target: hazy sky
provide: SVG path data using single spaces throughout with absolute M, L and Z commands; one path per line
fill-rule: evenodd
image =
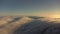
M 59 11 L 60 13 L 60 0 L 0 0 L 0 15 L 34 15 L 41 16 L 45 16 L 53 14 L 59 14 L 60 16 Z

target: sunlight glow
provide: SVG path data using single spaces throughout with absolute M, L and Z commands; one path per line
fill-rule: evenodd
M 60 15 L 50 15 L 50 18 L 60 18 Z

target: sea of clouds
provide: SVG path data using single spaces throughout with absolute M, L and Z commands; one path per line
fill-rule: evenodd
M 31 16 L 0 16 L 0 34 L 56 34 L 60 33 L 60 20 L 59 22 L 60 18 L 49 18 L 43 17 Z

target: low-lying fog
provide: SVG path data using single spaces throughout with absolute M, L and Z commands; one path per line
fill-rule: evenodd
M 49 18 L 43 17 L 31 16 L 0 16 L 0 34 L 60 34 L 60 18 Z

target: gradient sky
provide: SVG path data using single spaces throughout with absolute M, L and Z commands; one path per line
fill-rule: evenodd
M 60 0 L 0 0 L 0 15 L 28 15 L 41 16 L 49 16 L 53 14 L 53 15 L 58 14 L 56 15 L 60 15 Z

